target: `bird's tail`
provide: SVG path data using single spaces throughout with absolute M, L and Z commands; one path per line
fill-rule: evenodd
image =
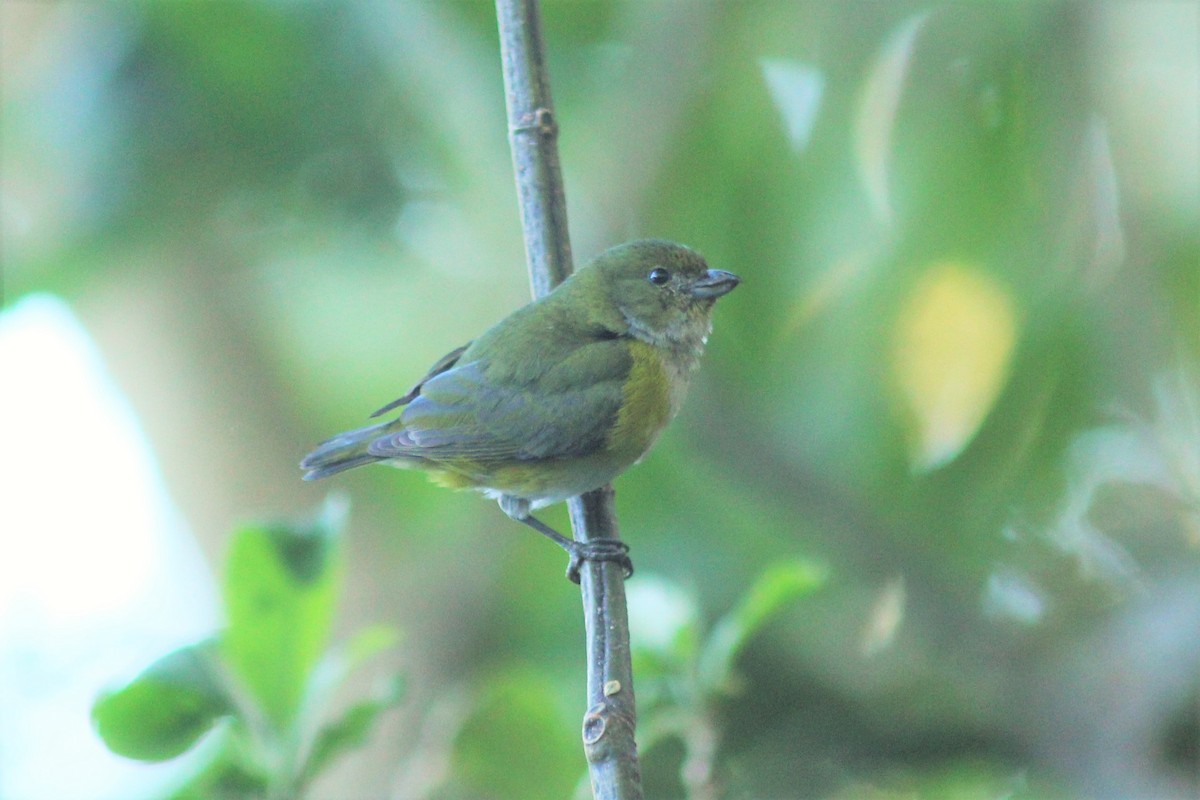
M 380 458 L 368 453 L 368 446 L 372 441 L 385 433 L 387 428 L 393 425 L 394 420 L 375 425 L 349 431 L 339 434 L 320 444 L 300 462 L 300 467 L 305 470 L 303 480 L 317 480 L 356 467 L 381 460 Z

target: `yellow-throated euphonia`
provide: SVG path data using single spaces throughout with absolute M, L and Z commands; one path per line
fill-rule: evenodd
M 497 500 L 504 512 L 556 541 L 572 555 L 568 575 L 577 582 L 581 559 L 613 560 L 632 572 L 625 544 L 612 538 L 583 543 L 566 538 L 530 515 L 531 511 L 605 485 L 642 457 L 678 411 L 709 334 L 714 302 L 737 286 L 740 278 L 729 272 L 709 268 L 702 256 L 684 246 L 661 240 L 644 240 L 613 247 L 546 295 L 516 311 L 471 342 L 448 353 L 405 395 L 375 412 L 375 416 L 403 407 L 395 419 L 337 435 L 320 445 L 300 463 L 309 481 L 372 462 L 423 469 L 444 486 L 476 489 Z

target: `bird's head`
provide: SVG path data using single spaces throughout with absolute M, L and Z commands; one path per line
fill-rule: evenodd
M 734 289 L 740 281 L 737 275 L 722 270 L 710 269 L 702 256 L 687 247 L 662 240 L 640 240 L 615 247 L 603 253 L 581 272 L 589 274 L 589 291 L 603 295 L 604 313 L 630 335 L 658 346 L 701 346 L 711 327 L 711 311 L 716 300 Z

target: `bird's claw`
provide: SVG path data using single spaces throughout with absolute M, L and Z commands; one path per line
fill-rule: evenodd
M 621 566 L 625 579 L 629 579 L 633 574 L 634 570 L 632 562 L 628 554 L 629 546 L 619 539 L 607 538 L 599 538 L 587 541 L 575 541 L 567 548 L 570 556 L 566 574 L 569 580 L 577 584 L 581 582 L 580 571 L 584 561 L 611 561 Z
M 629 546 L 618 538 L 601 537 L 584 541 L 567 538 L 527 513 L 528 506 L 515 505 L 520 499 L 501 497 L 501 506 L 511 517 L 527 525 L 553 541 L 569 553 L 570 558 L 566 574 L 569 580 L 577 584 L 581 582 L 580 571 L 584 561 L 610 561 L 619 564 L 622 568 L 626 579 L 632 576 L 634 569 L 628 554 Z

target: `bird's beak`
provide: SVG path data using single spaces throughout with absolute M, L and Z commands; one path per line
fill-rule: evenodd
M 740 277 L 730 272 L 720 270 L 708 269 L 704 276 L 693 282 L 690 290 L 692 295 L 698 298 L 715 299 L 724 295 L 733 290 L 740 282 Z

